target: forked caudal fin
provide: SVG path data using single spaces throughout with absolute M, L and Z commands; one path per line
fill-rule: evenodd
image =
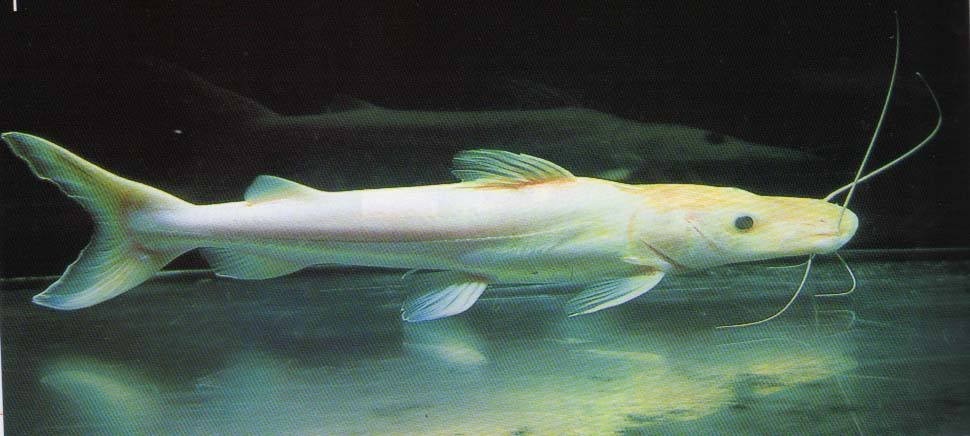
M 32 299 L 34 303 L 59 310 L 69 310 L 87 307 L 114 297 L 145 281 L 185 250 L 161 251 L 148 248 L 138 243 L 132 236 L 128 225 L 130 213 L 140 210 L 186 207 L 191 204 L 159 190 L 115 175 L 44 139 L 24 133 L 9 132 L 1 134 L 3 139 L 17 156 L 24 160 L 37 177 L 54 182 L 65 194 L 79 202 L 92 216 L 95 228 L 91 241 L 57 281 Z

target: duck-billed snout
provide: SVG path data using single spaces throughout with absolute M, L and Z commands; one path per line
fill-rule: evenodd
M 833 252 L 839 249 L 849 242 L 855 234 L 858 228 L 858 218 L 851 210 L 845 209 L 839 206 L 833 205 L 832 212 L 825 217 L 819 219 L 819 228 L 820 232 L 817 234 L 820 238 L 817 244 L 818 253 L 821 254 Z

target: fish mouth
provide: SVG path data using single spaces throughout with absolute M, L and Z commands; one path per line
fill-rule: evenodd
M 834 252 L 843 247 L 852 238 L 852 233 L 824 233 L 811 235 L 814 237 L 822 237 L 818 240 L 814 243 L 815 254 L 829 254 Z
M 836 251 L 849 242 L 854 236 L 858 228 L 858 219 L 856 215 L 849 210 L 839 208 L 839 216 L 833 216 L 829 222 L 833 226 L 823 231 L 817 231 L 808 236 L 816 240 L 815 246 L 819 249 L 818 254 L 828 254 Z

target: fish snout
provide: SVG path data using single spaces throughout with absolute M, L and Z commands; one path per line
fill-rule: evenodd
M 839 221 L 836 222 L 837 232 L 844 237 L 846 242 L 852 238 L 858 229 L 858 217 L 851 211 L 847 209 L 844 209 L 844 213 Z
M 834 252 L 850 241 L 855 234 L 858 228 L 858 218 L 851 210 L 839 208 L 833 215 L 819 218 L 817 224 L 820 231 L 814 235 L 819 238 L 815 244 L 819 254 Z

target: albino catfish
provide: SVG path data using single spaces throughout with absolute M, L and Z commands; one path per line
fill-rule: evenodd
M 858 229 L 858 217 L 845 207 L 854 187 L 915 152 L 937 134 L 942 121 L 936 97 L 930 92 L 939 113 L 935 129 L 917 147 L 862 178 L 861 173 L 881 126 L 895 80 L 895 66 L 883 112 L 856 179 L 823 199 L 761 196 L 737 188 L 676 184 L 633 185 L 575 176 L 557 164 L 529 155 L 496 150 L 468 150 L 455 155 L 453 171 L 460 183 L 412 187 L 326 192 L 273 176 L 259 176 L 245 193 L 245 201 L 197 206 L 154 188 L 119 177 L 42 138 L 23 133 L 3 133 L 2 138 L 39 178 L 50 180 L 93 215 L 96 231 L 90 243 L 57 281 L 32 299 L 37 304 L 66 311 L 98 304 L 141 284 L 180 254 L 199 247 L 218 275 L 241 279 L 265 279 L 285 275 L 315 264 L 355 265 L 432 271 L 414 277 L 421 294 L 405 302 L 401 318 L 412 322 L 457 315 L 472 306 L 489 284 L 557 283 L 586 286 L 569 304 L 570 315 L 586 314 L 627 302 L 653 288 L 669 273 L 747 261 L 835 252 L 850 240 Z M 827 202 L 843 191 L 850 190 L 843 206 Z

